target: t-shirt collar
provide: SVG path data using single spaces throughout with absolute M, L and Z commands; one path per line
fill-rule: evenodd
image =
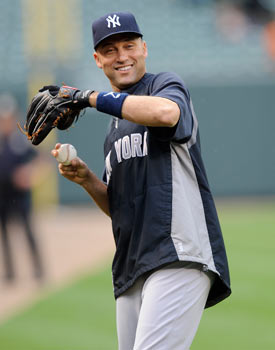
M 143 76 L 138 82 L 131 86 L 126 89 L 121 90 L 121 92 L 124 92 L 129 94 L 133 94 L 137 88 L 138 86 L 139 88 L 140 84 L 145 82 L 150 74 L 149 73 L 145 73 Z

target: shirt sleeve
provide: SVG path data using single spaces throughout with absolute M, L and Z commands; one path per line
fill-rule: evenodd
M 179 107 L 180 111 L 180 117 L 178 122 L 176 126 L 172 128 L 168 127 L 148 127 L 151 133 L 159 139 L 165 141 L 169 140 L 181 143 L 185 143 L 191 138 L 193 126 L 193 120 L 190 103 L 190 97 L 189 93 L 182 80 L 176 74 L 170 73 L 159 73 L 155 78 L 152 84 L 151 96 L 156 96 L 169 99 L 176 103 Z

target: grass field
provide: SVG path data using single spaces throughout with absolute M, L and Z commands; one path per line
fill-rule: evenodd
M 274 297 L 275 277 L 275 256 L 274 252 L 275 242 L 275 202 L 257 202 L 236 202 L 218 205 L 219 214 L 226 244 L 230 267 L 233 293 L 231 297 L 216 306 L 205 311 L 199 330 L 191 349 L 196 350 L 220 349 L 225 350 L 275 350 L 275 301 Z M 115 305 L 113 300 L 110 269 L 109 263 L 104 270 L 95 275 L 88 276 L 57 292 L 47 296 L 28 309 L 0 325 L 0 350 L 108 350 L 117 349 L 115 325 Z

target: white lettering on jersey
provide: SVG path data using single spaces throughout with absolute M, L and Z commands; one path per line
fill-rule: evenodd
M 107 156 L 105 160 L 106 173 L 107 183 L 108 185 L 111 176 L 112 170 L 110 159 L 111 153 L 111 151 L 110 151 Z
M 122 138 L 118 139 L 114 144 L 118 163 L 122 162 L 122 160 L 126 160 L 131 158 L 139 157 L 143 157 L 147 155 L 148 154 L 147 141 L 147 136 L 148 132 L 146 131 L 143 135 L 139 133 L 136 133 L 130 134 L 130 137 L 127 135 Z
M 142 155 L 141 147 L 142 141 L 142 135 L 138 133 L 133 133 L 135 134 L 131 134 L 131 143 L 132 153 L 132 157 L 137 157 L 135 156 L 141 157 Z
M 123 159 L 127 159 L 131 158 L 131 148 L 130 139 L 128 135 L 127 135 L 122 138 L 122 155 Z
M 117 140 L 114 144 L 116 152 L 118 164 L 119 163 L 122 161 L 121 156 L 121 144 L 122 140 L 121 138 Z
M 143 146 L 143 156 L 144 156 L 148 155 L 147 140 L 147 136 L 148 132 L 147 131 L 144 133 Z

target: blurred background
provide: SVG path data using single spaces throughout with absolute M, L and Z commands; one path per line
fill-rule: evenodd
M 275 199 L 275 148 L 274 144 L 275 116 L 275 0 L 162 0 L 140 1 L 118 0 L 114 2 L 103 0 L 0 0 L 0 154 L 0 172 L 2 207 L 10 198 L 12 215 L 22 213 L 8 223 L 8 230 L 1 227 L 0 292 L 0 348 L 4 350 L 21 349 L 116 349 L 116 342 L 110 269 L 112 253 L 114 249 L 109 219 L 98 211 L 83 190 L 58 175 L 55 160 L 51 160 L 50 153 L 56 142 L 71 143 L 77 148 L 79 154 L 100 178 L 103 170 L 103 144 L 109 117 L 89 108 L 72 128 L 65 132 L 53 131 L 41 145 L 35 147 L 28 144 L 15 125 L 15 120 L 24 125 L 27 107 L 31 99 L 40 87 L 51 84 L 60 85 L 64 83 L 82 89 L 109 90 L 109 83 L 94 63 L 91 22 L 110 11 L 130 11 L 134 13 L 148 47 L 147 71 L 154 73 L 172 70 L 182 77 L 189 89 L 200 126 L 202 150 L 210 184 L 217 203 L 231 267 L 233 294 L 227 301 L 208 311 L 192 349 L 219 349 L 222 340 L 227 339 L 224 349 L 274 349 L 275 304 L 271 295 L 275 285 L 274 267 Z M 9 136 L 4 136 L 5 123 L 12 118 Z M 260 329 L 262 333 L 256 337 L 250 331 L 255 328 Z M 14 260 L 13 267 L 6 269 L 9 259 Z M 7 194 L 7 185 L 18 186 Z M 9 149 L 10 158 L 4 157 L 4 149 Z M 12 205 L 25 197 L 21 206 Z M 45 339 L 45 327 L 52 336 Z M 214 337 L 218 329 L 220 336 Z

